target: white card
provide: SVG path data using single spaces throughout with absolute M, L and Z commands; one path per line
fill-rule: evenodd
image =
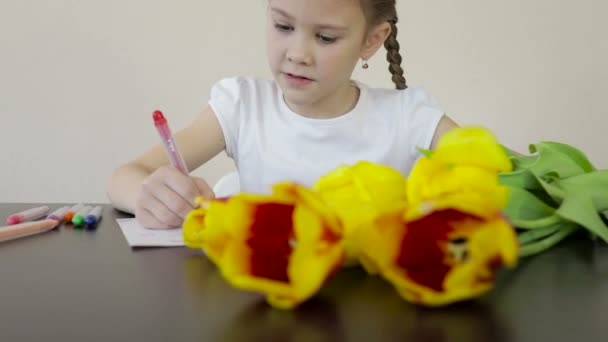
M 172 229 L 148 229 L 143 226 L 134 218 L 130 218 L 126 219 L 116 219 L 127 241 L 131 247 L 166 247 L 185 246 L 185 245 L 182 233 L 183 229 L 182 228 Z

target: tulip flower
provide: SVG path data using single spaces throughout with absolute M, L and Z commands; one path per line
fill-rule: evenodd
M 219 268 L 224 278 L 234 286 L 246 290 L 256 291 L 266 294 L 268 302 L 277 308 L 291 308 L 308 299 L 316 293 L 332 273 L 338 269 L 344 258 L 344 251 L 341 244 L 342 226 L 337 216 L 313 193 L 301 186 L 289 183 L 276 184 L 272 194 L 267 196 L 246 194 L 239 194 L 224 200 L 203 201 L 200 208 L 190 212 L 184 224 L 184 237 L 188 247 L 203 248 L 210 258 Z
M 454 209 L 441 209 L 436 211 L 432 210 L 425 215 L 413 220 L 406 219 L 407 213 L 397 211 L 378 217 L 371 229 L 362 229 L 358 231 L 358 238 L 361 248 L 361 261 L 364 266 L 380 273 L 385 278 L 390 281 L 405 299 L 415 303 L 431 306 L 443 305 L 481 295 L 491 288 L 496 270 L 501 266 L 513 267 L 517 263 L 518 253 L 518 244 L 513 229 L 501 215 L 495 212 L 493 216 L 479 217 Z
M 328 206 L 339 216 L 344 228 L 344 235 L 343 244 L 347 253 L 349 265 L 355 264 L 358 254 L 358 245 L 352 240 L 356 230 L 371 221 L 383 211 L 404 207 L 406 196 L 406 178 L 397 171 L 387 166 L 366 162 L 360 162 L 352 166 L 343 166 L 322 177 L 313 185 L 313 189 Z
M 369 271 L 377 272 L 390 281 L 404 298 L 413 302 L 431 306 L 442 305 L 480 295 L 491 288 L 496 270 L 503 265 L 511 267 L 515 265 L 518 257 L 518 245 L 515 232 L 500 212 L 509 199 L 508 189 L 498 183 L 498 172 L 511 170 L 511 164 L 505 151 L 487 130 L 475 127 L 453 129 L 439 143 L 437 149 L 417 162 L 408 179 L 406 205 L 404 210 L 389 210 L 376 217 L 373 223 L 356 230 L 361 262 Z

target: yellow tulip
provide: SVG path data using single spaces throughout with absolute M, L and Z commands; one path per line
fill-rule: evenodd
M 491 288 L 496 270 L 502 265 L 513 266 L 517 261 L 518 245 L 514 231 L 500 215 L 483 218 L 452 209 L 443 209 L 438 211 L 433 211 L 413 221 L 407 221 L 403 213 L 393 212 L 377 218 L 373 227 L 359 231 L 358 238 L 361 249 L 361 262 L 366 268 L 370 267 L 392 283 L 404 299 L 415 303 L 431 306 L 445 305 L 454 302 L 479 296 Z
M 431 306 L 441 305 L 478 296 L 491 288 L 496 269 L 501 265 L 514 266 L 518 257 L 518 245 L 514 229 L 504 220 L 500 212 L 508 202 L 508 188 L 498 184 L 498 171 L 510 169 L 511 164 L 504 150 L 487 130 L 479 128 L 457 128 L 444 135 L 430 157 L 425 157 L 418 160 L 407 181 L 407 206 L 401 209 L 381 211 L 372 223 L 357 229 L 356 242 L 360 249 L 358 257 L 362 265 L 370 272 L 377 272 L 390 281 L 404 298 L 413 302 Z
M 496 172 L 508 172 L 512 170 L 512 164 L 506 152 L 490 131 L 482 127 L 468 126 L 470 127 L 459 127 L 452 129 L 444 134 L 438 143 L 437 148 L 432 155 L 433 159 L 449 164 L 467 165 L 495 171 Z
M 436 159 L 433 156 L 429 158 L 420 158 L 412 170 L 408 180 L 407 201 L 417 210 L 409 211 L 410 219 L 425 215 L 428 210 L 424 209 L 431 207 L 435 210 L 450 207 L 483 217 L 494 215 L 496 211 L 501 210 L 507 204 L 509 197 L 508 188 L 499 184 L 497 171 L 472 166 L 456 164 L 448 164 Z
M 352 166 L 343 166 L 322 177 L 313 185 L 313 189 L 330 208 L 337 213 L 343 223 L 344 231 L 343 244 L 348 256 L 347 264 L 353 264 L 357 257 L 358 247 L 353 238 L 357 230 L 372 220 L 382 212 L 404 207 L 406 196 L 406 179 L 397 171 L 387 166 L 366 162 L 360 162 Z
M 266 294 L 269 304 L 279 308 L 291 308 L 313 296 L 333 272 L 338 269 L 342 262 L 345 254 L 341 244 L 342 232 L 341 223 L 336 215 L 313 193 L 301 186 L 289 183 L 276 184 L 272 194 L 267 196 L 244 194 L 239 194 L 226 200 L 209 202 L 201 208 L 190 213 L 184 224 L 184 237 L 188 246 L 204 249 L 210 258 L 219 268 L 224 278 L 234 286 L 246 290 L 258 291 Z

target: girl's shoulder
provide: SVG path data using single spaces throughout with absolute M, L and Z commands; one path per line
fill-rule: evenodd
M 374 117 L 382 118 L 388 122 L 397 126 L 420 127 L 428 125 L 432 126 L 435 125 L 444 113 L 444 111 L 433 96 L 422 86 L 417 86 L 409 87 L 403 90 L 384 88 L 371 87 L 361 84 L 359 85 L 365 94 L 368 109 L 372 112 Z
M 429 106 L 438 108 L 440 107 L 436 99 L 422 86 L 413 86 L 402 90 L 378 87 L 372 87 L 359 83 L 359 86 L 368 93 L 369 102 L 374 106 L 378 106 L 382 108 L 388 106 L 393 108 L 398 107 L 406 111 L 415 109 L 420 106 Z
M 227 97 L 235 100 L 238 99 L 242 100 L 247 99 L 263 98 L 277 92 L 275 81 L 254 76 L 233 76 L 231 77 L 226 77 L 219 80 L 214 84 L 211 90 L 211 97 Z

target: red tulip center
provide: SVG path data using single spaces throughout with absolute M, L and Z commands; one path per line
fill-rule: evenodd
M 255 211 L 253 223 L 251 227 L 251 237 L 246 241 L 252 252 L 250 261 L 251 273 L 253 276 L 266 278 L 277 281 L 289 282 L 289 278 L 287 273 L 289 260 L 292 249 L 290 242 L 293 237 L 293 221 L 292 217 L 294 209 L 294 205 L 279 204 L 275 203 L 259 204 Z
M 448 235 L 454 230 L 452 223 L 472 218 L 470 215 L 451 209 L 435 212 L 408 224 L 407 231 L 402 241 L 400 252 L 396 263 L 406 271 L 408 277 L 419 284 L 439 292 L 444 290 L 443 285 L 444 281 L 452 266 L 446 263 L 446 257 L 444 249 L 441 246 L 441 242 L 448 242 Z

